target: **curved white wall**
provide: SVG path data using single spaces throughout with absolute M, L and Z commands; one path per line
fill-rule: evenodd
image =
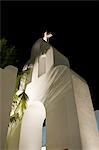
M 35 101 L 34 103 L 27 108 L 24 114 L 24 116 L 22 122 L 20 137 L 19 150 L 33 150 L 31 149 L 37 150 L 41 150 L 42 146 L 42 130 L 44 119 L 45 121 L 46 113 L 45 108 L 43 104 L 39 101 Z

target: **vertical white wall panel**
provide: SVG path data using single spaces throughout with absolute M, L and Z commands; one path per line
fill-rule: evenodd
M 44 106 L 41 102 L 37 101 L 35 102 L 27 108 L 27 109 L 24 114 L 22 121 L 20 136 L 19 150 L 33 150 L 31 149 L 37 150 L 41 150 L 42 144 L 42 130 L 44 119 L 45 121 L 46 114 Z
M 76 105 L 77 109 L 77 113 L 79 122 L 80 133 L 82 145 L 82 149 L 85 150 L 98 150 L 99 148 L 99 139 L 98 128 L 97 130 L 95 115 L 93 107 L 91 98 L 89 90 L 87 83 L 80 78 L 74 73 L 72 73 L 72 77 L 74 92 Z
M 46 108 L 47 113 L 46 124 L 46 142 L 48 150 L 60 150 L 64 149 L 73 150 L 81 150 L 81 143 L 80 132 L 79 128 L 77 112 L 76 107 L 74 95 L 74 91 L 73 91 L 71 74 L 70 69 L 66 67 L 65 66 L 63 67 L 62 65 L 62 68 L 67 68 L 65 71 L 63 75 L 57 83 L 58 84 L 62 82 L 64 83 L 64 89 L 63 86 L 60 86 L 59 91 L 55 92 L 55 96 L 56 95 L 58 94 L 55 98 Z M 60 94 L 59 93 L 61 89 L 62 88 L 63 90 Z M 60 67 L 58 68 L 57 66 L 57 69 L 60 69 Z M 57 85 L 56 88 L 57 90 Z M 54 88 L 53 90 L 55 90 Z M 61 70 L 60 71 L 61 73 Z M 50 102 L 50 99 L 49 100 Z
M 7 133 L 9 121 L 10 119 L 10 113 L 11 109 L 12 101 L 13 96 L 16 82 L 17 68 L 16 68 L 12 66 L 8 66 L 4 69 L 0 69 L 0 143 L 1 141 L 0 146 L 1 146 L 0 148 L 1 150 L 4 149 L 5 144 L 6 140 Z

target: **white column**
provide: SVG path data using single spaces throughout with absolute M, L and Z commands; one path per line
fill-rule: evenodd
M 19 150 L 41 150 L 42 144 L 42 130 L 44 119 L 45 121 L 46 114 L 44 105 L 41 102 L 37 101 L 35 102 L 27 108 L 27 109 L 24 114 L 22 122 L 21 130 L 20 135 Z

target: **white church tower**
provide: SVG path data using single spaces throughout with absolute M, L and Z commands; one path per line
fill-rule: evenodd
M 70 68 L 68 59 L 59 52 L 52 46 L 49 43 L 47 39 L 52 36 L 51 34 L 47 35 L 46 32 L 44 38 L 38 40 L 34 45 L 32 49 L 31 57 L 26 66 L 25 67 L 31 66 L 32 72 L 30 77 L 29 75 L 29 82 L 27 86 L 25 91 L 29 98 L 28 102 L 28 106 L 25 112 L 23 117 L 20 135 L 19 150 L 41 150 L 42 144 L 42 129 L 44 120 L 46 119 L 46 149 L 49 150 L 99 150 L 99 136 L 94 112 L 91 98 L 89 89 L 86 81 L 73 71 Z

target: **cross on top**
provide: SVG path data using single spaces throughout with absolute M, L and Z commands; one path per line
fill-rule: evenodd
M 47 33 L 47 30 L 44 34 L 43 39 L 44 40 L 47 42 L 49 41 L 49 38 L 53 36 L 51 33 Z

